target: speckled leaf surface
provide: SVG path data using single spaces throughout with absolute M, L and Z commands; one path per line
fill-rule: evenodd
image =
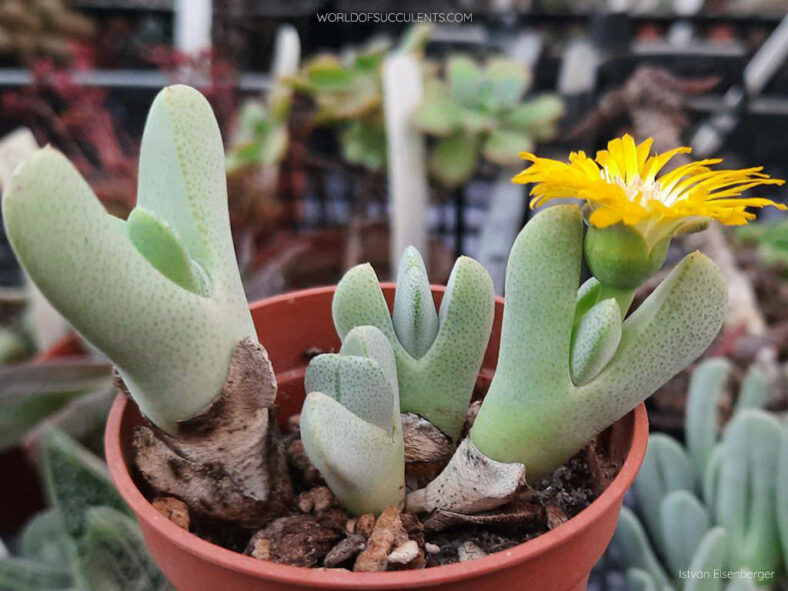
M 142 143 L 138 203 L 149 215 L 132 213 L 132 226 L 145 215 L 147 221 L 136 228 L 159 235 L 157 247 L 136 248 L 125 226 L 106 212 L 81 176 L 62 154 L 49 147 L 36 153 L 18 169 L 2 201 L 6 230 L 18 258 L 42 292 L 88 341 L 106 354 L 117 367 L 143 413 L 162 429 L 175 433 L 177 421 L 190 418 L 205 408 L 220 390 L 226 378 L 232 350 L 245 336 L 257 340 L 237 270 L 230 234 L 221 139 L 209 104 L 196 90 L 183 86 L 164 88 L 151 108 Z M 205 271 L 205 296 L 192 290 L 199 270 Z M 197 267 L 186 268 L 186 254 Z M 162 260 L 172 260 L 165 269 Z
M 438 331 L 430 347 L 422 357 L 416 359 L 405 348 L 399 338 L 379 285 L 378 279 L 370 264 L 360 265 L 347 272 L 337 287 L 332 307 L 336 328 L 342 340 L 353 327 L 368 325 L 375 326 L 388 338 L 396 359 L 399 384 L 400 405 L 403 412 L 414 412 L 424 417 L 449 436 L 455 438 L 459 435 L 487 345 L 494 315 L 494 289 L 489 275 L 479 263 L 467 257 L 460 257 L 453 268 L 438 316 Z M 403 280 L 404 296 L 411 298 L 410 306 L 415 307 L 413 298 L 424 298 L 425 293 L 407 280 Z M 412 335 L 430 334 L 427 329 L 421 327 L 410 330 L 407 342 L 416 342 Z M 410 318 L 410 322 L 416 321 L 420 315 L 410 311 L 410 315 L 398 314 L 399 318 Z M 431 296 L 427 303 L 434 308 Z
M 348 333 L 339 354 L 325 354 L 315 357 L 308 366 L 305 378 L 305 390 L 308 394 L 301 413 L 301 435 L 307 455 L 320 472 L 335 495 L 349 511 L 356 513 L 379 513 L 389 506 L 402 504 L 404 497 L 404 450 L 397 385 L 396 364 L 391 346 L 383 333 L 374 327 L 363 326 L 355 328 Z
M 499 360 L 496 372 L 470 436 L 481 452 L 498 461 L 523 463 L 532 482 L 552 472 L 586 444 L 596 434 L 620 418 L 701 354 L 720 330 L 727 302 L 727 290 L 723 275 L 712 261 L 700 253 L 691 253 L 675 267 L 658 288 L 622 325 L 620 342 L 612 358 L 594 378 L 578 387 L 571 382 L 571 341 L 575 320 L 582 251 L 582 219 L 577 206 L 555 206 L 538 213 L 526 226 L 514 243 L 507 268 L 506 295 Z M 580 294 L 579 301 L 585 303 L 594 288 L 593 282 Z
M 319 392 L 311 392 L 307 396 L 301 412 L 301 434 L 306 453 L 344 507 L 355 514 L 372 513 L 378 514 L 390 506 L 400 506 L 404 498 L 404 454 L 401 432 L 398 428 L 393 435 L 377 426 L 363 420 L 334 399 Z

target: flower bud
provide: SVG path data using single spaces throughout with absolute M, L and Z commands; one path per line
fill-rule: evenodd
M 635 289 L 662 267 L 666 257 L 670 238 L 663 239 L 650 248 L 641 234 L 634 228 L 620 224 L 601 229 L 591 226 L 586 233 L 584 247 L 586 261 L 593 275 L 603 284 L 613 288 L 630 290 Z

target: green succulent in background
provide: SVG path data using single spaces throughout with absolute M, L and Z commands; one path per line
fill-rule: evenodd
M 780 263 L 786 267 L 785 273 L 788 274 L 788 220 L 783 219 L 775 222 L 761 222 L 740 227 L 736 229 L 736 235 L 743 241 L 757 244 L 759 257 L 766 264 Z
M 390 313 L 374 270 L 369 264 L 358 265 L 348 271 L 337 286 L 332 306 L 334 321 L 338 333 L 344 341 L 356 326 L 375 326 L 388 338 L 396 358 L 401 411 L 419 414 L 452 439 L 457 439 L 464 424 L 469 403 L 487 345 L 494 316 L 494 290 L 488 273 L 476 260 L 461 256 L 454 265 L 439 311 L 435 307 L 423 259 L 417 249 L 409 246 L 402 255 L 398 274 L 394 310 Z
M 19 445 L 32 437 L 37 439 L 44 427 L 53 424 L 79 440 L 91 439 L 102 432 L 105 418 L 116 392 L 112 378 L 112 366 L 107 362 L 86 357 L 75 359 L 19 364 L 0 367 L 0 451 L 12 445 Z
M 237 131 L 226 156 L 226 163 L 228 175 L 250 166 L 278 165 L 284 159 L 289 142 L 288 120 L 292 98 L 286 95 L 275 98 L 267 103 L 259 100 L 248 100 L 241 106 Z
M 427 25 L 415 25 L 407 31 L 396 48 L 386 39 L 376 39 L 357 50 L 345 50 L 342 55 L 322 54 L 307 60 L 292 81 L 297 90 L 311 97 L 315 105 L 313 120 L 316 125 L 338 127 L 340 144 L 344 160 L 372 171 L 382 171 L 386 165 L 386 139 L 382 108 L 382 65 L 386 56 L 391 50 L 404 51 L 417 55 L 421 54 L 429 38 L 431 28 Z
M 308 394 L 302 409 L 300 428 L 305 451 L 333 492 L 346 508 L 356 514 L 370 513 L 379 514 L 389 506 L 402 506 L 405 492 L 404 473 L 404 448 L 400 412 L 397 368 L 393 350 L 386 337 L 379 329 L 369 326 L 353 328 L 345 337 L 339 353 L 319 355 L 310 362 L 305 377 L 305 390 Z
M 745 578 L 729 583 L 724 579 L 681 578 L 680 571 L 727 571 L 776 572 L 788 552 L 778 538 L 778 515 L 787 513 L 788 498 L 779 491 L 779 463 L 788 463 L 788 439 L 774 416 L 759 409 L 767 401 L 769 385 L 762 371 L 755 365 L 748 371 L 737 399 L 733 415 L 720 440 L 718 407 L 731 366 L 725 359 L 711 359 L 699 365 L 693 374 L 689 389 L 685 432 L 688 448 L 665 434 L 651 434 L 645 460 L 634 484 L 641 518 L 628 508 L 623 508 L 611 548 L 623 561 L 631 589 L 740 590 L 771 585 L 775 579 L 751 580 Z
M 112 484 L 105 466 L 99 459 L 60 431 L 50 430 L 42 437 L 41 464 L 46 491 L 51 507 L 33 518 L 25 527 L 20 537 L 18 555 L 0 558 L 0 587 L 23 591 L 85 590 L 90 591 L 163 591 L 171 588 L 148 554 L 139 528 Z
M 431 74 L 426 77 L 424 101 L 414 114 L 415 125 L 425 133 L 438 139 L 430 156 L 430 171 L 440 183 L 447 186 L 458 186 L 469 180 L 476 171 L 480 157 L 502 168 L 519 164 L 518 153 L 534 149 L 536 141 L 552 139 L 557 133 L 557 124 L 563 113 L 562 101 L 555 95 L 547 95 L 527 100 L 522 99 L 531 84 L 531 74 L 525 66 L 509 58 L 497 57 L 489 59 L 483 67 L 465 55 L 450 56 L 445 66 L 445 80 Z

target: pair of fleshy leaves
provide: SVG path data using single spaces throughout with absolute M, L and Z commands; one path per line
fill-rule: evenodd
M 234 346 L 245 337 L 256 338 L 236 262 L 230 230 L 222 139 L 210 105 L 198 91 L 185 86 L 172 86 L 158 94 L 149 112 L 141 147 L 137 205 L 126 222 L 108 214 L 79 173 L 60 152 L 48 147 L 38 152 L 19 167 L 3 198 L 3 211 L 7 233 L 18 258 L 41 291 L 78 332 L 113 361 L 143 413 L 160 428 L 175 433 L 178 421 L 188 419 L 207 407 L 223 386 Z
M 339 353 L 319 355 L 310 362 L 305 377 L 305 390 L 308 394 L 302 409 L 300 427 L 306 453 L 345 508 L 357 514 L 382 512 L 386 507 L 402 505 L 404 497 L 404 451 L 399 406 L 398 381 L 394 354 L 386 337 L 375 327 L 363 326 L 354 329 L 347 334 Z
M 478 262 L 467 257 L 459 257 L 452 271 L 439 309 L 437 313 L 423 260 L 416 248 L 408 247 L 403 254 L 400 264 L 392 318 L 382 293 L 376 274 L 369 264 L 360 265 L 348 271 L 338 285 L 333 302 L 333 315 L 337 332 L 344 341 L 353 327 L 374 326 L 386 336 L 393 350 L 396 361 L 402 411 L 419 414 L 452 438 L 457 438 L 462 430 L 470 400 L 488 342 L 494 315 L 494 289 L 489 274 Z
M 541 211 L 525 227 L 513 245 L 507 267 L 506 296 L 497 369 L 470 436 L 480 452 L 497 461 L 523 463 L 532 482 L 554 471 L 600 432 L 628 412 L 707 349 L 721 326 L 727 303 L 727 289 L 721 272 L 711 260 L 699 253 L 690 254 L 676 266 L 649 298 L 622 323 L 617 303 L 610 299 L 594 304 L 600 287 L 592 281 L 578 294 L 583 246 L 582 215 L 576 206 L 554 206 Z

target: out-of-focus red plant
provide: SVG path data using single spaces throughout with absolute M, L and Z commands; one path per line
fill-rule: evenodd
M 107 105 L 107 89 L 85 86 L 78 80 L 93 64 L 91 48 L 83 45 L 75 48 L 70 68 L 58 67 L 52 59 L 38 60 L 31 65 L 32 82 L 28 85 L 2 94 L 2 118 L 30 127 L 40 144 L 52 144 L 64 152 L 86 178 L 97 194 L 113 212 L 122 215 L 128 212 L 134 204 L 136 188 L 136 155 L 139 148 L 118 123 Z
M 38 60 L 31 65 L 32 82 L 27 86 L 4 92 L 0 101 L 3 119 L 17 125 L 21 124 L 30 127 L 40 144 L 51 144 L 64 152 L 86 178 L 98 196 L 112 213 L 124 217 L 135 204 L 139 136 L 129 134 L 110 107 L 107 89 L 84 85 L 81 79 L 96 66 L 95 53 L 90 45 L 74 44 L 69 67 L 60 67 L 51 59 Z M 185 55 L 167 47 L 157 47 L 144 57 L 157 66 L 166 76 L 168 84 L 183 83 L 194 86 L 203 92 L 212 104 L 222 125 L 229 127 L 237 104 L 237 77 L 229 64 L 216 60 L 210 51 L 193 57 Z

